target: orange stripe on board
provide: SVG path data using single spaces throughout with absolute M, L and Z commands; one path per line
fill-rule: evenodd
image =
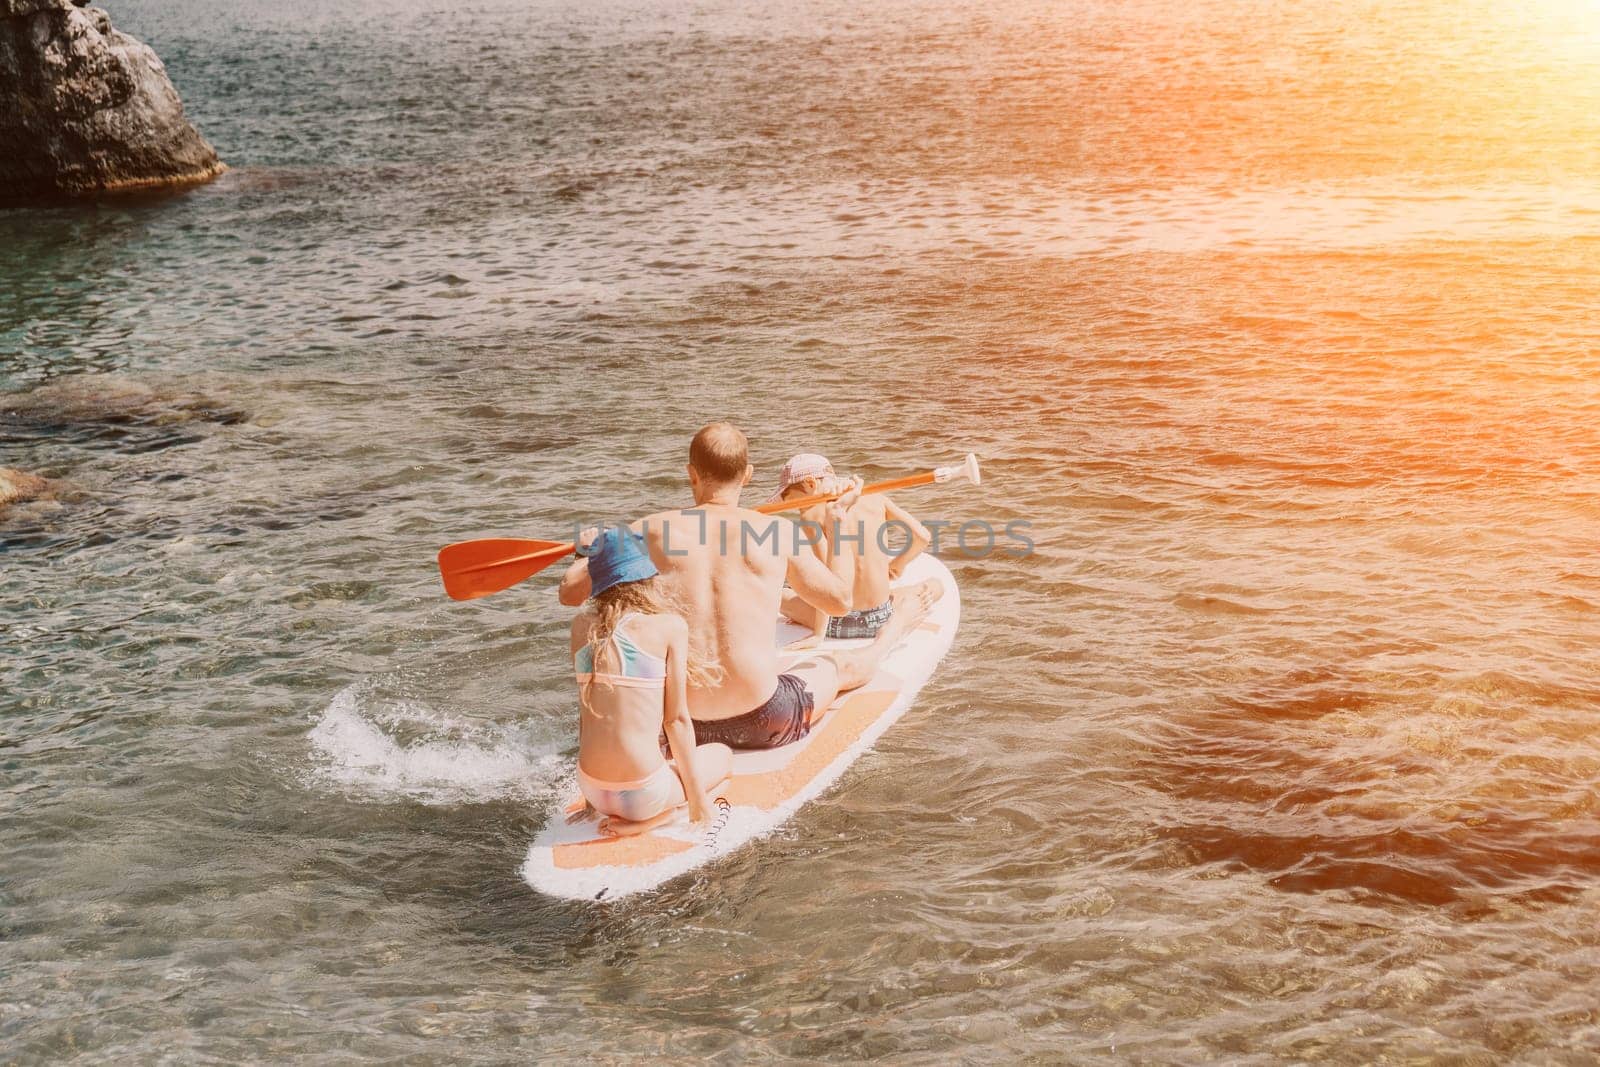
M 607 838 L 576 843 L 556 845 L 551 849 L 553 866 L 560 869 L 577 869 L 604 866 L 640 866 L 654 863 L 695 847 L 692 843 L 647 833 L 630 837 Z
M 780 770 L 750 775 L 734 775 L 721 793 L 733 806 L 747 805 L 768 811 L 792 797 L 861 736 L 865 729 L 888 709 L 899 696 L 899 691 L 879 691 L 856 693 L 828 712 L 812 735 L 808 745 L 789 764 Z

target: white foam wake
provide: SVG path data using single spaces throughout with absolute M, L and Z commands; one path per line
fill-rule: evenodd
M 382 697 L 360 682 L 336 694 L 307 736 L 322 761 L 313 775 L 325 784 L 384 800 L 404 799 L 438 805 L 548 796 L 570 770 L 569 762 L 527 728 L 449 717 L 418 701 Z

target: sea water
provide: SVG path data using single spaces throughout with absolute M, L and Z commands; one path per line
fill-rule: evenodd
M 0 463 L 57 478 L 57 499 L 11 508 L 0 527 L 0 1059 L 106 1062 L 323 1056 L 480 1060 L 677 1058 L 932 1061 L 1585 1060 L 1600 1052 L 1600 666 L 1600 58 L 1599 11 L 1586 3 L 845 3 L 127 2 L 110 15 L 162 55 L 191 115 L 234 169 L 184 196 L 0 214 Z M 908 491 L 899 500 L 926 520 L 1031 524 L 1026 557 L 940 548 L 963 590 L 964 624 L 950 657 L 904 720 L 783 833 L 642 898 L 604 907 L 544 899 L 517 877 L 529 841 L 562 804 L 576 730 L 565 626 L 550 574 L 470 605 L 444 599 L 432 561 L 441 543 L 486 534 L 560 538 L 577 523 L 681 503 L 687 438 L 714 417 L 748 429 L 761 496 L 790 452 L 814 450 L 871 479 L 981 455 L 985 485 Z

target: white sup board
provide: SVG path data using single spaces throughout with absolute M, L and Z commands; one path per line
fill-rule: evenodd
M 834 782 L 908 708 L 951 645 L 960 620 L 960 599 L 952 574 L 936 557 L 924 555 L 912 561 L 899 585 L 937 577 L 945 591 L 924 620 L 901 640 L 866 686 L 842 695 L 804 740 L 777 749 L 734 753 L 732 776 L 714 795 L 716 802 L 710 823 L 691 829 L 681 808 L 679 818 L 635 837 L 601 836 L 595 814 L 570 824 L 567 811 L 557 810 L 532 844 L 521 874 L 533 888 L 558 897 L 588 900 L 616 898 L 652 889 L 679 875 L 703 865 L 773 831 Z M 780 619 L 776 639 L 781 647 L 809 632 Z M 859 641 L 824 641 L 823 647 L 850 647 L 867 643 Z M 575 780 L 568 794 L 578 797 Z M 568 810 L 582 810 L 580 801 Z

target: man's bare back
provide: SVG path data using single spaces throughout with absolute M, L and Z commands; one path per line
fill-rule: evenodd
M 717 671 L 717 679 L 711 686 L 696 686 L 692 677 L 688 699 L 693 717 L 706 722 L 742 714 L 763 703 L 775 690 L 779 671 L 773 631 L 782 590 L 799 534 L 794 522 L 741 508 L 710 505 L 700 508 L 656 513 L 636 525 L 660 571 L 660 583 L 689 622 L 691 662 Z

